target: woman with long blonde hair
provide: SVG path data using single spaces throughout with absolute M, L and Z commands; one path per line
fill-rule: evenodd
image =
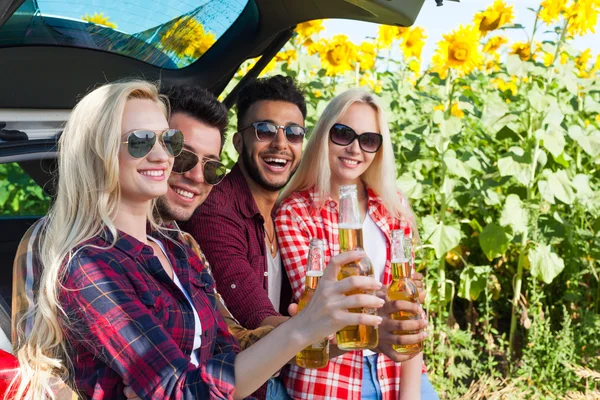
M 168 107 L 152 83 L 136 80 L 103 85 L 85 96 L 74 109 L 60 138 L 57 197 L 44 223 L 40 247 L 41 275 L 38 295 L 32 312 L 33 330 L 17 350 L 20 368 L 16 398 L 44 399 L 54 397 L 53 389 L 56 382 L 67 381 L 82 397 L 97 399 L 123 399 L 126 384 L 142 399 L 242 398 L 251 394 L 300 350 L 346 325 L 359 323 L 377 326 L 382 320 L 376 316 L 357 316 L 348 312 L 348 308 L 364 306 L 379 308 L 384 302 L 374 296 L 343 296 L 348 290 L 357 288 L 373 290 L 382 285 L 372 278 L 335 281 L 338 266 L 362 256 L 358 252 L 336 258 L 330 263 L 318 292 L 320 307 L 312 307 L 274 330 L 270 335 L 241 353 L 216 306 L 213 281 L 196 254 L 180 240 L 177 230 L 164 228 L 153 217 L 154 200 L 167 192 L 167 180 L 175 158 L 184 146 L 182 132 L 168 128 Z
M 375 277 L 387 286 L 391 281 L 391 262 L 389 248 L 391 231 L 408 225 L 417 236 L 415 217 L 407 201 L 396 185 L 396 168 L 389 130 L 385 115 L 376 97 L 364 90 L 349 90 L 334 98 L 325 109 L 305 147 L 303 158 L 297 171 L 281 194 L 276 220 L 276 227 L 282 259 L 291 282 L 295 300 L 299 299 L 304 290 L 305 271 L 308 243 L 312 237 L 324 240 L 326 260 L 339 254 L 338 214 L 339 190 L 341 185 L 356 184 L 363 228 L 365 250 L 374 264 Z M 378 399 L 419 398 L 422 358 L 421 354 L 411 359 L 394 354 L 395 361 L 403 360 L 402 367 L 384 355 L 365 350 L 349 352 L 330 361 L 329 365 L 321 369 L 305 369 L 292 365 L 284 378 L 289 395 L 296 399 L 309 399 L 317 397 L 332 399 Z M 379 330 L 380 342 L 379 353 L 386 345 L 386 354 L 390 354 L 391 344 L 403 340 L 406 344 L 423 342 L 425 333 L 408 336 L 393 335 L 394 331 L 404 330 L 417 331 L 426 325 L 425 320 L 405 321 L 411 327 L 401 327 L 384 312 L 384 321 Z M 420 308 L 406 303 L 403 307 L 409 307 L 420 313 Z M 390 312 L 395 305 L 388 303 L 385 308 Z

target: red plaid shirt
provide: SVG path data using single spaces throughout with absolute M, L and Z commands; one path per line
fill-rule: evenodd
M 317 238 L 324 241 L 325 263 L 340 252 L 338 230 L 338 207 L 336 202 L 331 199 L 320 202 L 315 189 L 292 193 L 279 207 L 275 221 L 282 259 L 291 282 L 294 298 L 298 301 L 304 290 L 305 280 L 305 268 L 310 239 Z M 306 369 L 293 365 L 286 369 L 284 379 L 288 393 L 295 399 L 311 399 L 320 398 L 345 400 L 350 399 L 360 400 L 362 387 L 363 359 L 362 351 L 354 351 L 330 360 L 328 365 L 321 369 Z M 391 217 L 385 208 L 380 197 L 368 189 L 368 213 L 387 238 L 386 245 L 387 256 L 383 279 L 384 286 L 392 282 L 389 246 L 391 231 L 407 224 L 406 220 Z M 401 367 L 381 353 L 377 361 L 377 371 L 383 399 L 399 399 L 400 383 Z
M 63 282 L 65 290 L 61 291 L 60 302 L 69 319 L 64 325 L 71 361 L 71 377 L 80 393 L 92 399 L 122 399 L 125 380 L 140 397 L 146 399 L 189 399 L 208 398 L 231 399 L 234 391 L 234 360 L 239 349 L 215 303 L 214 282 L 193 251 L 179 242 L 175 231 L 170 239 L 154 234 L 164 244 L 170 261 L 176 274 L 193 301 L 202 325 L 202 342 L 198 354 L 200 368 L 190 363 L 195 331 L 193 311 L 186 297 L 164 270 L 151 247 L 120 231 L 113 247 L 105 248 L 111 245 L 112 236 L 108 230 L 75 248 Z

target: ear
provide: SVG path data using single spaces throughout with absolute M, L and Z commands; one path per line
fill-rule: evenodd
M 243 139 L 240 132 L 236 132 L 233 137 L 232 140 L 234 147 L 238 154 L 241 154 L 243 143 L 242 144 Z

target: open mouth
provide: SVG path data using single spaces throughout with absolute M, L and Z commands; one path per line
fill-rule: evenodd
M 268 166 L 270 170 L 277 171 L 282 171 L 287 167 L 290 162 L 290 160 L 278 157 L 274 157 L 270 156 L 271 157 L 266 157 L 262 158 L 263 162 Z
M 357 166 L 362 162 L 354 160 L 340 157 L 341 158 L 339 158 L 342 163 L 350 167 L 355 167 Z
M 163 180 L 165 177 L 165 171 L 163 170 L 143 170 L 138 172 L 145 177 L 155 180 Z
M 185 201 L 193 201 L 196 196 L 197 198 L 198 194 L 197 194 L 179 187 L 174 186 L 170 186 L 170 189 L 182 199 Z

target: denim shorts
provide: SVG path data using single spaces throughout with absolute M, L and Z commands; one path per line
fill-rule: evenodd
M 277 377 L 273 377 L 268 380 L 267 390 L 267 394 L 266 399 L 269 400 L 291 400 L 281 380 Z

